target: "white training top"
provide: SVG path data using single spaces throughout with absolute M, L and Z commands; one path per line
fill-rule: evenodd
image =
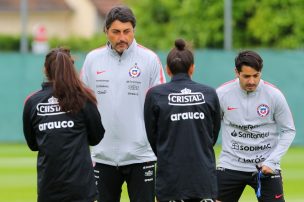
M 239 79 L 235 79 L 220 86 L 217 90 L 222 112 L 222 149 L 219 160 L 218 166 L 229 169 L 250 172 L 257 171 L 256 165 L 265 165 L 269 167 L 273 170 L 280 169 L 280 159 L 287 151 L 295 136 L 295 127 L 291 112 L 284 96 L 276 87 L 266 81 L 260 80 L 257 88 L 254 92 L 248 93 L 240 87 Z
M 129 48 L 120 56 L 116 51 L 112 49 L 109 42 L 107 46 L 91 51 L 86 58 L 81 73 L 81 77 L 85 84 L 91 88 L 95 93 L 97 100 L 102 122 L 105 129 L 105 134 L 103 139 L 97 146 L 93 147 L 92 154 L 93 161 L 114 166 L 119 166 L 157 160 L 147 139 L 144 122 L 143 111 L 145 96 L 149 88 L 158 84 L 165 82 L 165 78 L 160 60 L 155 53 L 147 49 L 136 43 L 135 38 Z

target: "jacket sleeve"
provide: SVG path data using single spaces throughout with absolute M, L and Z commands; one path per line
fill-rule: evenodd
M 89 56 L 88 56 L 86 57 L 81 70 L 80 73 L 80 78 L 85 85 L 89 86 L 89 83 L 88 72 L 87 72 L 89 68 L 88 69 L 89 65 L 89 62 L 90 64 L 89 59 L 90 61 Z
M 34 130 L 32 124 L 32 116 L 31 111 L 32 107 L 29 100 L 28 99 L 25 103 L 23 113 L 23 131 L 25 138 L 26 141 L 29 148 L 33 151 L 38 151 L 38 145 L 36 139 L 36 135 L 35 137 Z
M 277 128 L 280 137 L 277 145 L 273 152 L 270 155 L 263 163 L 263 165 L 265 165 L 269 167 L 273 170 L 274 170 L 276 166 L 275 165 L 279 163 L 282 156 L 286 153 L 294 138 L 296 133 L 295 127 L 291 111 L 290 110 L 286 100 L 284 96 L 280 91 L 278 95 L 273 98 L 275 100 L 274 117 L 275 122 L 276 120 Z
M 150 79 L 150 87 L 156 86 L 157 85 L 162 84 L 166 82 L 166 80 L 162 65 L 160 60 L 156 54 L 155 56 L 151 61 L 152 73 Z
M 156 156 L 157 156 L 157 149 L 156 145 L 157 139 L 157 133 L 158 127 L 157 129 L 158 113 L 157 107 L 154 102 L 153 95 L 151 92 L 151 90 L 149 90 L 146 96 L 144 107 L 144 118 L 147 136 L 147 137 L 152 149 Z
M 87 102 L 85 107 L 84 110 L 85 115 L 86 119 L 86 125 L 88 133 L 88 141 L 91 146 L 95 146 L 96 145 L 101 141 L 104 136 L 105 130 L 102 124 L 100 115 L 96 105 L 90 102 Z
M 215 145 L 217 141 L 219 134 L 219 133 L 221 126 L 221 110 L 219 100 L 217 95 L 215 91 L 214 94 L 214 103 L 213 120 L 213 145 Z

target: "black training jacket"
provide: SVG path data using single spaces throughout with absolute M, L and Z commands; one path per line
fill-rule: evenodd
M 92 163 L 90 156 L 89 145 L 95 145 L 99 143 L 103 137 L 105 131 L 102 125 L 99 112 L 95 104 L 87 102 L 81 111 L 76 114 L 67 113 L 60 110 L 57 99 L 53 95 L 52 83 L 42 83 L 42 90 L 35 93 L 26 100 L 23 115 L 23 129 L 26 141 L 30 149 L 34 151 L 38 151 L 37 167 L 38 175 L 38 201 L 41 202 L 91 202 L 96 199 L 98 194 L 95 182 Z
M 188 75 L 180 73 L 174 76 L 169 83 L 159 85 L 150 89 L 147 94 L 144 107 L 145 124 L 149 141 L 153 150 L 157 157 L 156 192 L 158 200 L 163 201 L 199 198 L 204 199 L 216 197 L 217 191 L 216 171 L 215 156 L 213 147 L 217 140 L 220 127 L 220 107 L 217 95 L 213 88 L 192 81 Z

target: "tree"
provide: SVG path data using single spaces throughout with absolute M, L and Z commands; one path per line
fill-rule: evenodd
M 223 36 L 224 38 L 223 27 L 224 20 L 223 18 L 224 0 L 176 0 L 172 1 L 164 0 L 124 0 L 134 11 L 138 21 L 136 36 L 139 42 L 142 42 L 149 47 L 162 50 L 171 48 L 175 39 L 181 37 L 192 43 L 195 48 L 223 48 Z M 304 38 L 304 17 L 302 14 L 304 7 L 303 0 L 233 0 L 233 44 L 234 48 L 253 47 L 276 48 L 303 48 Z
M 223 39 L 223 7 L 222 0 L 177 0 L 173 1 L 163 0 L 156 0 L 152 1 L 148 0 L 128 0 L 127 3 L 133 10 L 137 18 L 137 22 L 136 37 L 139 42 L 143 41 L 146 46 L 156 49 L 166 49 L 171 48 L 175 39 L 181 37 L 192 43 L 195 48 L 209 47 L 216 48 L 222 47 Z
M 283 48 L 302 48 L 304 40 L 304 17 L 303 15 L 304 5 L 302 0 L 264 0 L 259 2 L 256 6 L 255 12 L 253 16 L 248 20 L 248 26 L 247 33 L 250 33 L 250 36 L 254 42 L 255 41 L 257 45 L 264 47 Z M 256 45 L 252 43 L 251 45 Z

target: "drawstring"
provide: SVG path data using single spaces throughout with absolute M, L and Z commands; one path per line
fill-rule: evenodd
M 259 170 L 257 176 L 257 183 L 258 187 L 257 185 L 257 190 L 256 194 L 257 198 L 261 197 L 261 178 L 263 174 L 261 170 Z

